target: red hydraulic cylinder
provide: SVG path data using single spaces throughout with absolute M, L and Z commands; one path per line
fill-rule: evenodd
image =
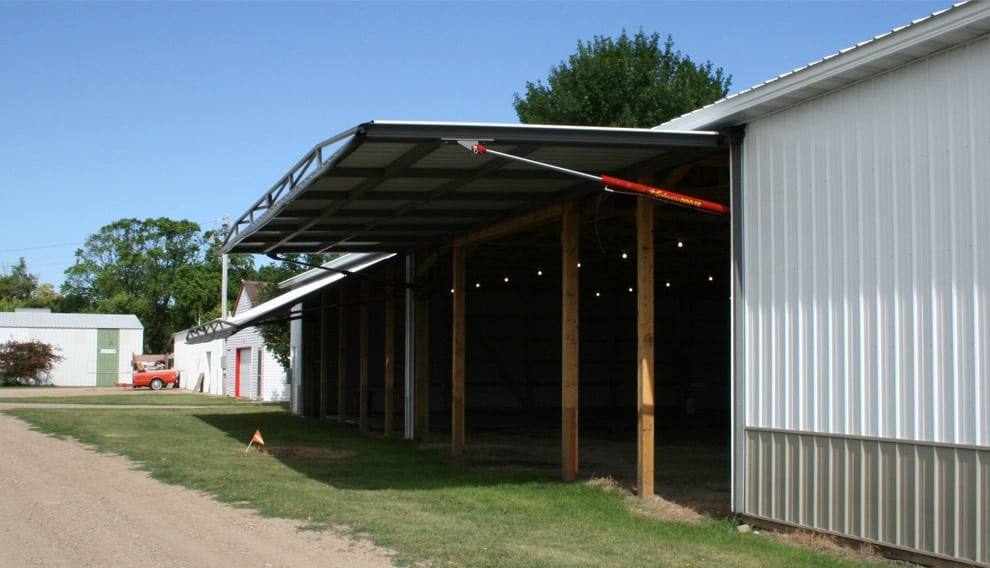
M 578 177 L 599 182 L 607 192 L 642 196 L 710 213 L 727 216 L 731 213 L 729 207 L 718 203 L 697 198 L 659 188 L 604 175 L 598 176 L 526 158 L 489 149 L 481 143 L 461 141 L 459 143 L 476 154 L 489 154 Z
M 611 192 L 645 196 L 659 200 L 712 213 L 728 216 L 730 212 L 728 207 L 719 203 L 709 201 L 622 179 L 603 175 L 601 178 L 601 182 L 606 190 Z

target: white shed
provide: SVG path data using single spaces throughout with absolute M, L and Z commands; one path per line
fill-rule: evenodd
M 225 347 L 223 339 L 216 339 L 207 342 L 194 344 L 185 343 L 189 330 L 184 330 L 173 334 L 174 367 L 181 371 L 181 386 L 186 389 L 216 395 L 224 395 L 224 361 Z
M 132 353 L 143 353 L 143 326 L 135 315 L 109 314 L 66 314 L 34 309 L 18 309 L 16 312 L 0 312 L 0 341 L 16 340 L 21 341 L 37 340 L 56 346 L 63 360 L 55 366 L 50 377 L 51 383 L 57 386 L 112 386 L 120 382 L 129 382 Z
M 290 396 L 289 383 L 285 371 L 268 349 L 258 327 L 252 326 L 240 329 L 226 340 L 225 354 L 226 364 L 225 391 L 228 395 L 266 401 L 288 401 Z M 233 314 L 234 318 L 255 306 L 257 294 L 263 284 L 262 282 L 244 281 L 237 297 Z
M 733 509 L 745 515 L 950 559 L 990 565 L 990 224 L 990 3 L 975 2 L 954 7 L 660 126 L 664 129 L 734 130 L 732 208 L 734 450 Z

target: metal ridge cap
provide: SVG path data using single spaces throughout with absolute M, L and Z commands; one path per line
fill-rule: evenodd
M 804 66 L 787 72 L 681 116 L 660 124 L 657 128 L 666 127 L 689 129 L 709 126 L 776 99 L 785 97 L 801 90 L 835 78 L 858 68 L 893 56 L 920 43 L 934 39 L 946 32 L 978 22 L 990 20 L 990 4 L 980 1 L 963 2 L 915 20 L 910 23 L 823 57 Z

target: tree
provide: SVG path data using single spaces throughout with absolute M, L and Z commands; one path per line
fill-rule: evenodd
M 670 35 L 661 45 L 658 33 L 647 36 L 642 30 L 630 39 L 624 30 L 617 40 L 596 35 L 590 43 L 578 41 L 576 53 L 550 71 L 546 84 L 527 82 L 524 96 L 514 94 L 514 107 L 521 122 L 534 123 L 631 127 L 652 127 L 724 97 L 731 83 L 731 76 L 724 75 L 722 68 L 714 68 L 711 62 L 696 64 L 687 56 L 675 50 Z
M 195 310 L 186 304 L 190 296 L 179 293 L 193 285 L 207 285 L 190 266 L 202 264 L 207 242 L 197 223 L 185 220 L 177 221 L 165 218 L 139 220 L 131 218 L 119 220 L 101 228 L 99 232 L 88 237 L 83 248 L 76 251 L 76 263 L 66 270 L 66 280 L 62 287 L 68 305 L 76 311 L 103 313 L 134 313 L 145 327 L 144 344 L 146 352 L 164 352 L 168 350 L 171 333 L 196 323 Z M 219 281 L 213 290 L 219 290 Z M 214 293 L 218 304 L 219 295 Z
M 205 252 L 201 262 L 180 267 L 174 290 L 176 302 L 175 309 L 181 312 L 176 319 L 196 324 L 222 317 L 220 292 L 222 280 L 222 260 L 218 251 L 221 241 L 212 230 L 204 233 Z M 249 255 L 228 255 L 228 272 L 227 295 L 228 299 L 235 298 L 241 282 L 245 280 L 253 280 L 257 278 L 257 271 L 254 266 L 254 259 Z
M 63 356 L 57 355 L 58 348 L 46 343 L 36 340 L 20 342 L 15 340 L 10 340 L 0 345 L 0 384 L 7 386 L 21 384 L 43 384 L 48 382 L 47 375 L 54 368 L 55 364 L 63 360 Z
M 39 284 L 37 275 L 31 274 L 28 270 L 25 258 L 21 257 L 16 265 L 9 268 L 5 266 L 0 269 L 0 311 L 11 311 L 21 307 L 44 308 L 57 309 L 62 298 L 54 289 L 53 285 L 49 283 L 43 283 Z

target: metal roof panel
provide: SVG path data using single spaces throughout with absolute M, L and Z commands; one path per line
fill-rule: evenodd
M 599 185 L 489 155 L 475 155 L 455 142 L 459 140 L 484 141 L 489 147 L 566 167 L 615 176 L 657 171 L 722 151 L 726 140 L 716 132 L 684 132 L 643 129 L 505 124 L 396 122 L 368 122 L 318 145 L 235 222 L 222 250 L 235 253 L 263 253 L 362 250 L 403 252 L 409 248 L 447 242 L 473 229 L 574 196 L 602 191 Z M 448 222 L 424 222 L 440 212 L 458 215 Z M 370 214 L 374 219 L 361 223 L 357 220 Z M 411 225 L 424 228 L 408 234 Z
M 89 314 L 67 313 L 55 313 L 40 311 L 16 311 L 14 312 L 0 312 L 0 328 L 50 328 L 73 329 L 144 329 L 136 315 L 128 314 Z

